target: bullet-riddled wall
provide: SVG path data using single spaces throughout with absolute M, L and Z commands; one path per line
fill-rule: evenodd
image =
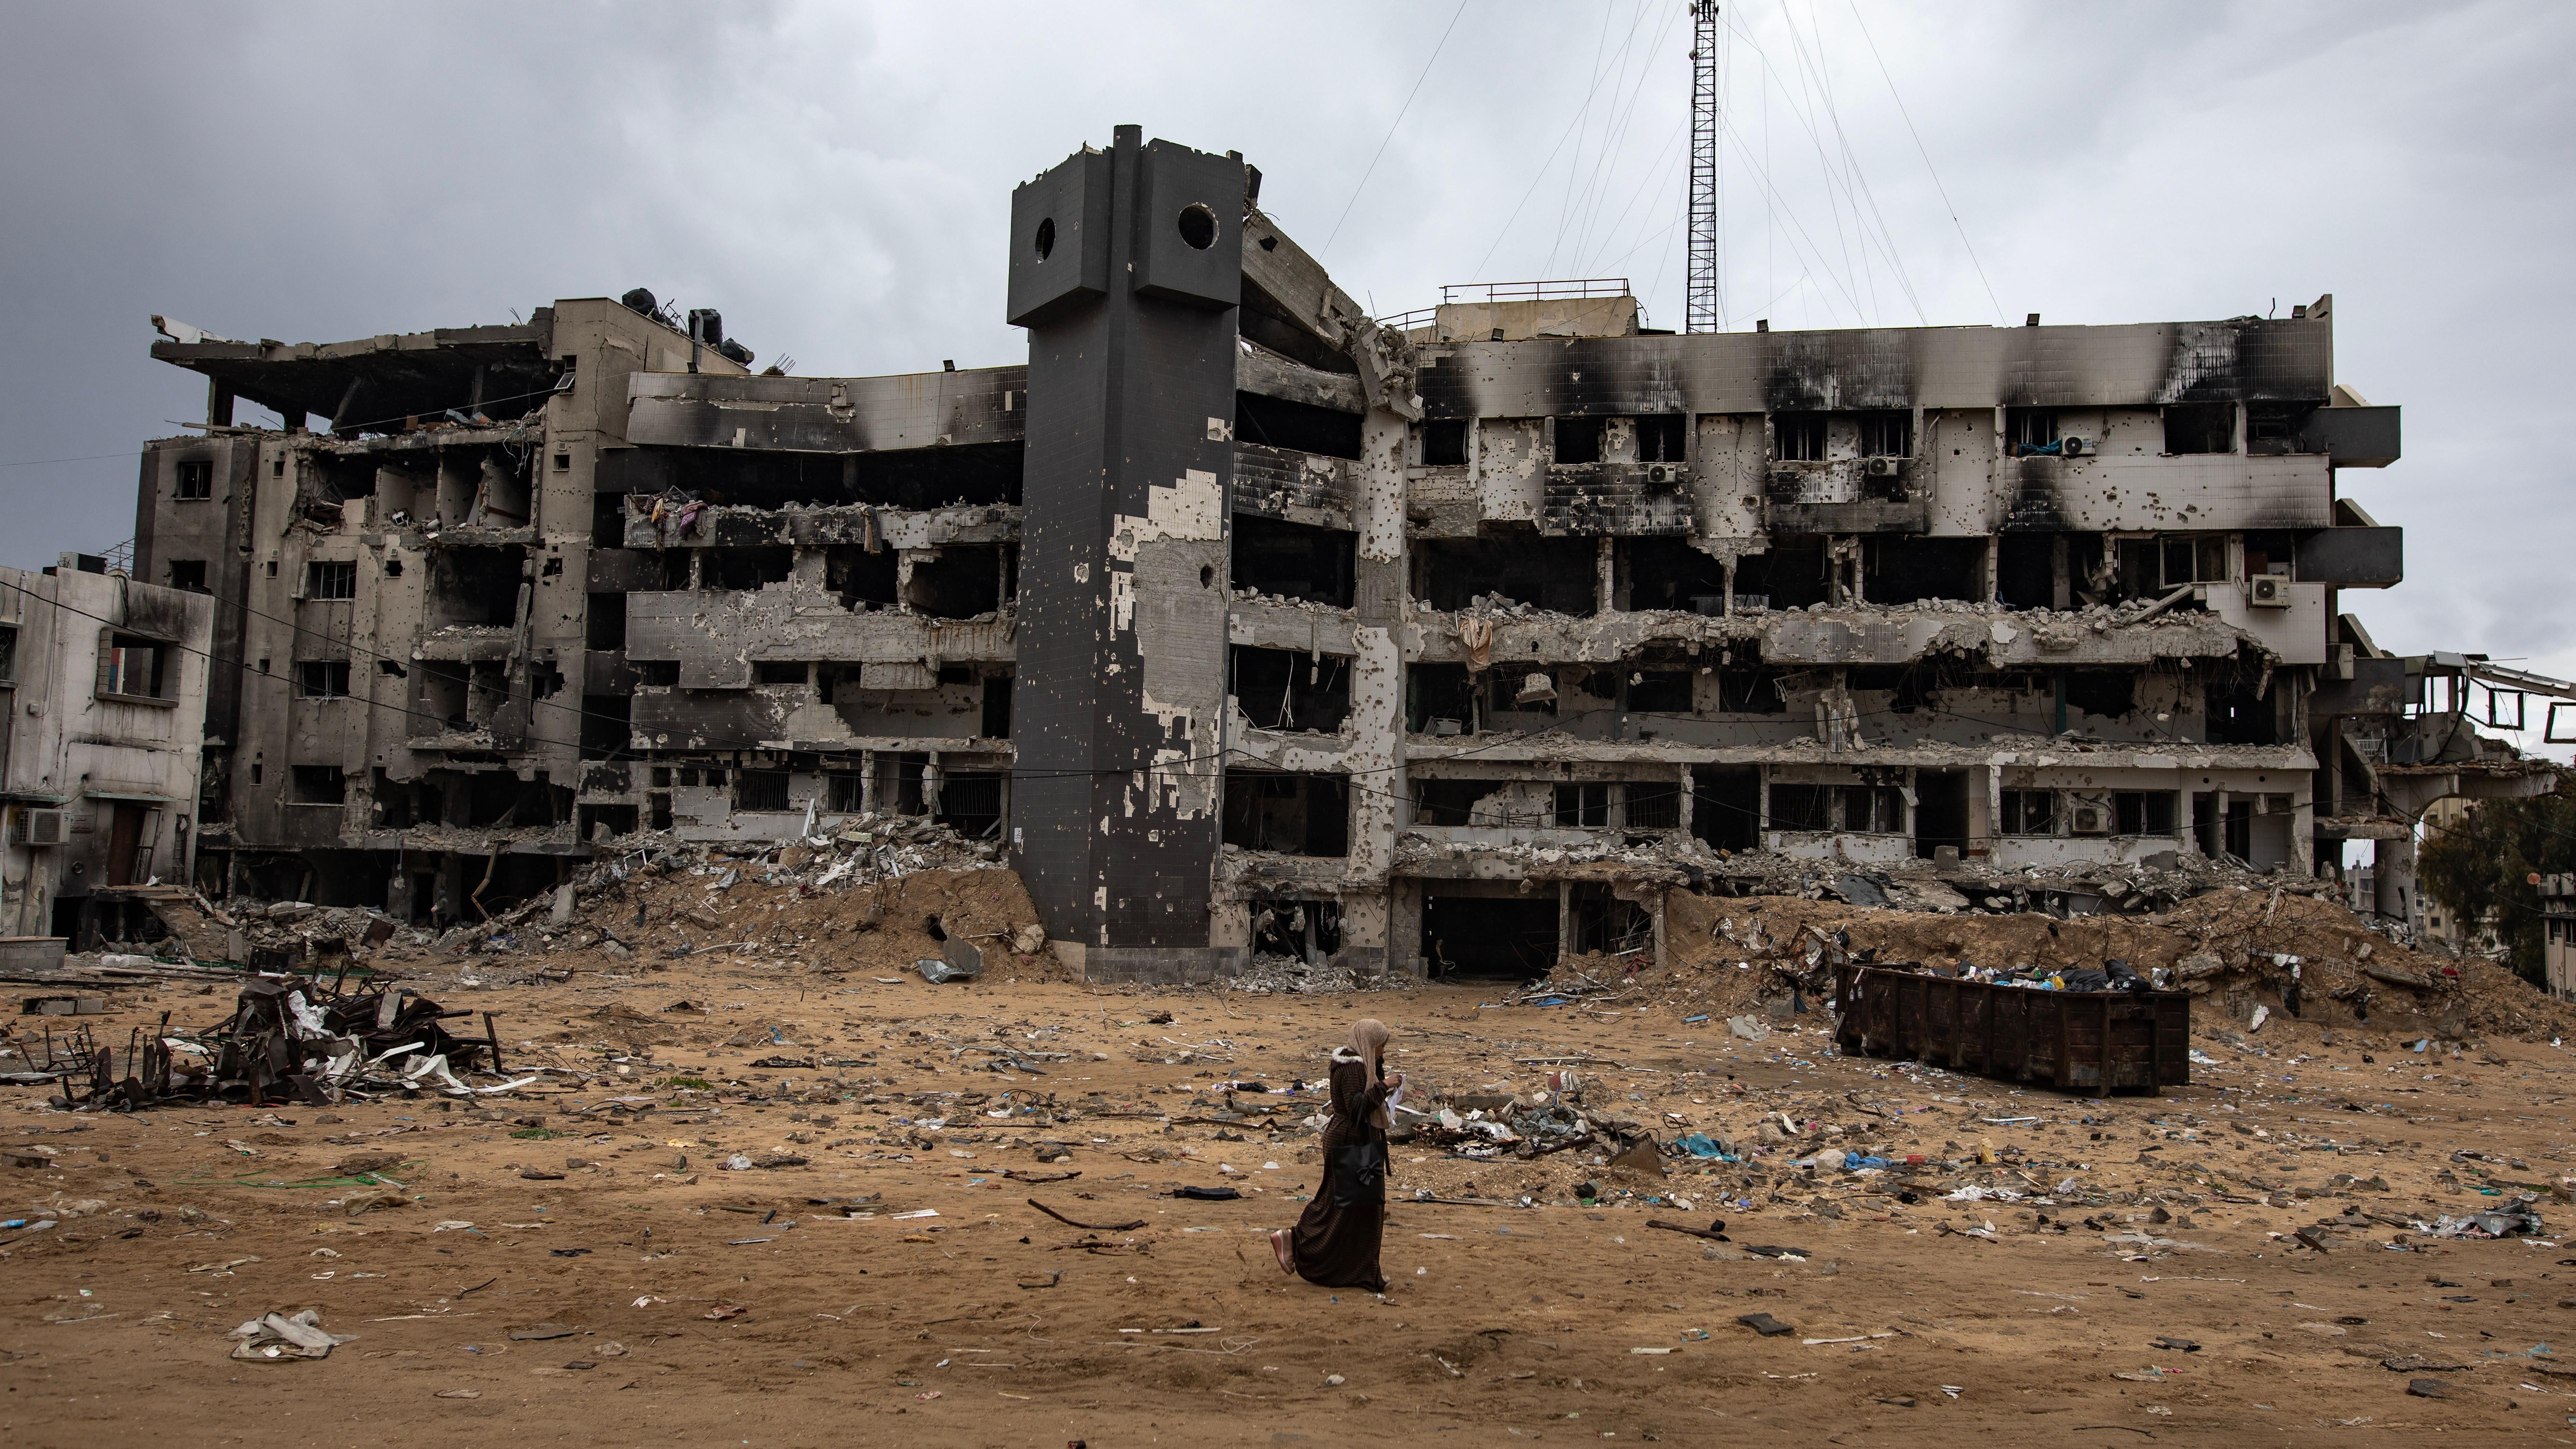
M 1109 151 L 1085 149 L 1014 194 L 1009 320 L 1028 329 L 1030 348 L 1018 706 L 1017 856 L 1053 932 L 1094 978 L 1212 974 L 1235 950 L 1210 946 L 1209 901 L 1216 848 L 1224 672 L 1228 505 L 1245 169 L 1239 160 L 1190 150 L 1121 126 Z

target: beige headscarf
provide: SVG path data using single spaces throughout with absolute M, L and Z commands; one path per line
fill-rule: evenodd
M 1382 1061 L 1384 1049 L 1391 1038 L 1391 1030 L 1378 1019 L 1364 1018 L 1354 1022 L 1347 1048 L 1365 1064 L 1368 1073 L 1367 1084 L 1373 1088 L 1381 1085 L 1384 1079 Z M 1367 1118 L 1377 1128 L 1384 1130 L 1391 1128 L 1391 1116 L 1382 1102 Z

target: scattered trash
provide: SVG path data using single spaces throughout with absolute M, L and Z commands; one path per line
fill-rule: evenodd
M 1742 1315 L 1735 1320 L 1745 1326 L 1752 1328 L 1760 1335 L 1766 1337 L 1789 1335 L 1796 1332 L 1794 1327 L 1778 1320 L 1768 1312 Z

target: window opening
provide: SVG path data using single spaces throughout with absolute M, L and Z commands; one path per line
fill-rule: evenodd
M 2015 408 L 2006 412 L 2006 447 L 2011 456 L 2057 455 L 2062 451 L 2057 416 L 2051 409 Z
M 307 564 L 306 597 L 313 600 L 350 600 L 355 598 L 357 567 L 355 561 L 314 561 Z
M 2009 790 L 2002 791 L 2001 814 L 2001 832 L 2008 836 L 2046 836 L 2055 834 L 2055 792 L 2042 790 Z
M 296 665 L 297 692 L 301 697 L 325 699 L 344 698 L 350 694 L 351 668 L 349 661 L 298 661 Z
M 1859 451 L 1864 458 L 1906 458 L 1912 455 L 1912 415 L 1908 412 L 1889 411 L 1863 414 L 1859 420 Z
M 2163 418 L 2166 454 L 2183 455 L 2230 453 L 2234 451 L 2234 403 L 2188 403 L 2167 405 Z
M 1773 416 L 1776 459 L 1780 461 L 1824 461 L 1827 450 L 1827 421 L 1824 415 L 1784 413 Z

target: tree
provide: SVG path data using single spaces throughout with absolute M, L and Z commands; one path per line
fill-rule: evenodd
M 2576 871 L 2576 770 L 2560 770 L 2555 793 L 2526 799 L 2482 801 L 2470 809 L 2463 824 L 2450 830 L 2428 833 L 2419 853 L 2420 888 L 2466 927 L 2490 920 L 2514 970 L 2536 985 L 2545 985 L 2542 968 L 2544 930 L 2540 899 L 2531 875 Z

